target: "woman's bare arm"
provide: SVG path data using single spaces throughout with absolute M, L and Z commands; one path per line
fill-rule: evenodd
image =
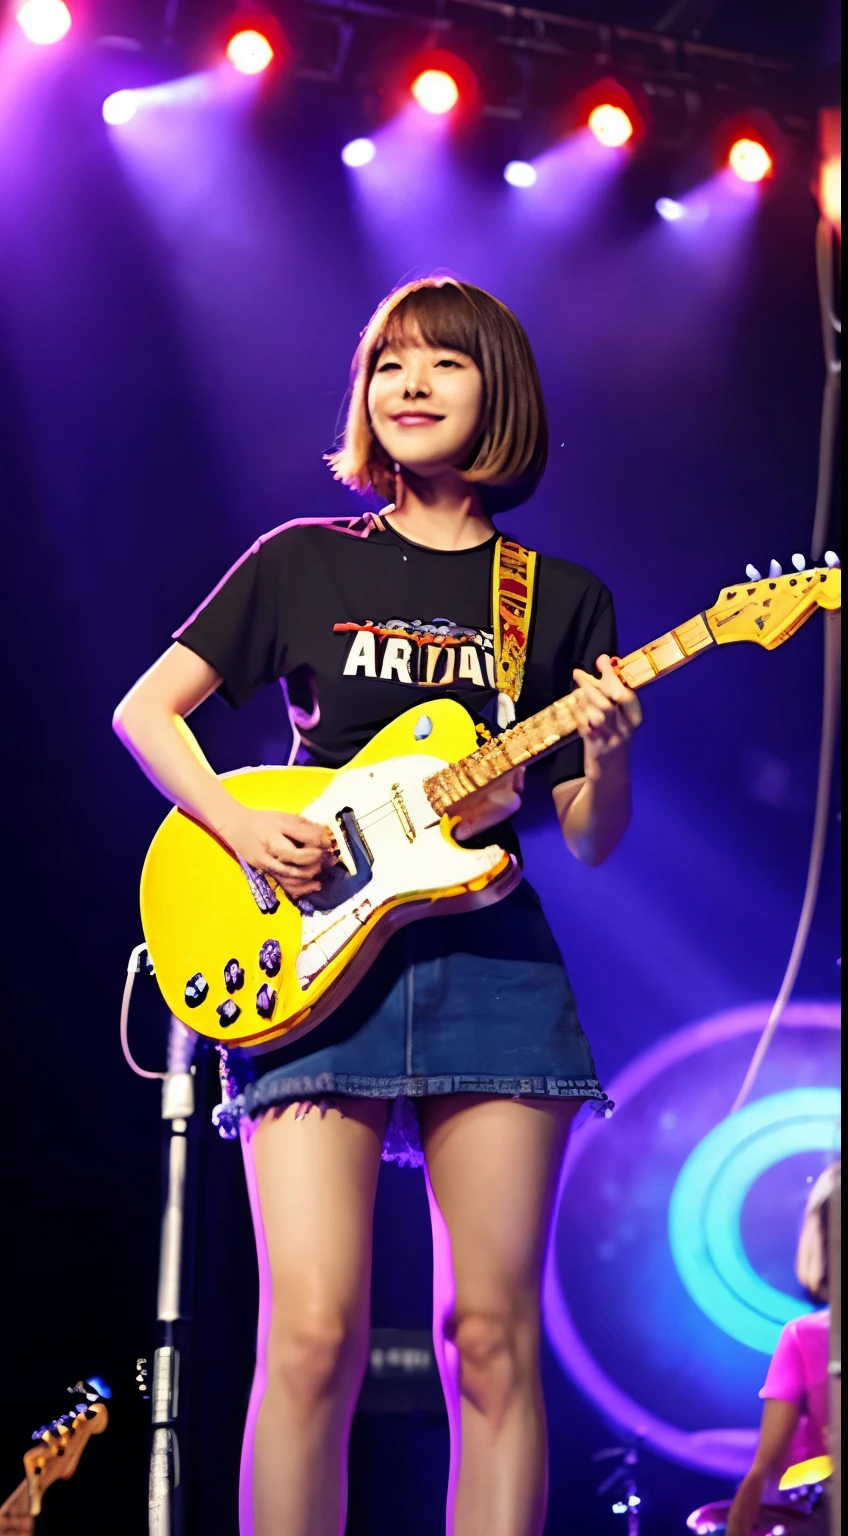
M 251 810 L 240 805 L 211 768 L 184 719 L 220 685 L 221 677 L 211 666 L 186 647 L 177 643 L 140 679 L 120 703 L 113 718 L 114 729 L 152 783 L 169 799 L 207 826 L 248 863 L 276 876 L 289 895 L 298 898 L 320 888 L 318 877 L 333 849 L 329 831 L 300 817 L 279 812 Z
M 800 1417 L 798 1405 L 774 1399 L 765 1399 L 758 1448 L 750 1470 L 740 1485 L 730 1510 L 727 1526 L 727 1536 L 749 1536 L 756 1522 L 767 1479 L 781 1471 Z

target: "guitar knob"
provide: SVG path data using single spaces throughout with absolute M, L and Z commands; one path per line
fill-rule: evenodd
M 769 577 L 773 579 L 782 575 L 782 567 L 778 561 L 772 559 L 769 568 Z
M 184 992 L 184 1000 L 189 1008 L 198 1007 L 207 997 L 209 990 L 208 984 L 201 973 L 196 973 L 187 981 Z
M 216 1007 L 216 1011 L 220 1019 L 222 1027 L 227 1027 L 233 1023 L 241 1015 L 241 1009 L 231 998 Z
M 276 976 L 279 972 L 281 967 L 281 947 L 277 939 L 269 939 L 263 943 L 260 949 L 258 962 L 261 970 L 270 977 Z
M 759 581 L 761 578 L 761 573 L 753 564 L 749 564 L 746 566 L 745 573 L 747 578 L 752 581 Z
M 227 992 L 231 994 L 243 987 L 245 974 L 244 969 L 240 967 L 238 960 L 234 958 L 225 963 L 223 972 L 224 980 Z
M 273 1013 L 277 998 L 277 992 L 264 983 L 259 989 L 256 996 L 256 1011 L 262 1018 L 271 1018 Z
M 805 558 L 801 553 L 792 554 L 791 563 L 795 570 L 802 573 L 806 568 L 807 563 Z
M 832 550 L 827 550 L 824 555 L 824 559 L 825 563 L 828 568 L 838 568 L 840 565 L 840 560 L 838 555 Z

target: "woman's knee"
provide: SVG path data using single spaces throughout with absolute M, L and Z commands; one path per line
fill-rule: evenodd
M 484 1415 L 499 1419 L 514 1399 L 532 1387 L 538 1371 L 539 1320 L 537 1305 L 514 1306 L 506 1304 L 501 1306 L 457 1308 L 447 1325 L 446 1334 L 456 1347 L 459 1366 L 460 1390 Z
M 346 1316 L 343 1309 L 328 1305 L 311 1305 L 274 1308 L 268 1335 L 267 1356 L 268 1388 L 282 1391 L 290 1402 L 307 1413 L 326 1400 L 348 1395 L 357 1388 L 364 1365 L 367 1342 L 366 1329 Z

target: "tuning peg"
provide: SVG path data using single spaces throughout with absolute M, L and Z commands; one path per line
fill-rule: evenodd
M 838 568 L 840 565 L 840 560 L 838 556 L 834 551 L 829 550 L 825 552 L 824 557 L 825 564 L 830 568 Z
M 802 555 L 798 553 L 792 555 L 791 560 L 792 565 L 796 571 L 801 572 L 806 569 L 806 558 Z
M 761 578 L 761 572 L 752 564 L 748 564 L 746 567 L 745 573 L 748 579 L 752 581 L 759 581 Z
M 782 576 L 782 567 L 778 561 L 773 559 L 770 561 L 769 572 L 769 578 L 776 578 Z

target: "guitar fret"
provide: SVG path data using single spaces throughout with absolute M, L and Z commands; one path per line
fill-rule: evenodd
M 577 726 L 570 696 L 564 696 L 539 712 L 488 741 L 468 756 L 428 777 L 424 782 L 425 791 L 434 810 L 440 815 L 514 769 L 563 745 L 577 733 Z M 699 614 L 640 649 L 615 662 L 617 674 L 630 689 L 637 690 L 656 678 L 681 666 L 701 651 L 717 643 L 704 614 Z

